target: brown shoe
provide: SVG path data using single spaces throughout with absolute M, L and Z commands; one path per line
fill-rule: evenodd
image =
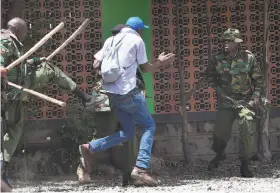
M 90 174 L 92 172 L 93 156 L 93 151 L 92 153 L 89 149 L 89 144 L 84 144 L 79 146 L 79 150 L 81 157 L 80 159 L 81 165 L 85 170 L 86 173 Z
M 90 183 L 91 179 L 90 180 L 90 176 L 89 174 L 85 172 L 84 168 L 81 167 L 81 164 L 80 164 L 77 169 L 77 171 L 78 181 L 83 184 Z
M 12 188 L 2 179 L 1 180 L 1 192 L 12 192 Z
M 127 175 L 125 174 L 124 173 L 122 185 L 123 187 L 130 186 L 134 186 L 138 187 L 143 186 L 148 186 L 147 184 L 140 180 L 135 180 L 131 178 L 131 173 L 127 173 Z
M 157 186 L 158 184 L 158 182 L 149 175 L 146 170 L 141 169 L 136 167 L 135 166 L 131 174 L 131 178 L 135 180 L 140 180 L 144 182 L 146 184 L 152 186 Z
M 124 187 L 131 186 L 140 187 L 145 186 L 149 186 L 149 185 L 140 180 L 137 180 L 131 179 L 127 181 L 123 181 L 122 186 Z

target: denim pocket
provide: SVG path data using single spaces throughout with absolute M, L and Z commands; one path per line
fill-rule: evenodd
M 135 95 L 135 97 L 137 100 L 138 101 L 142 103 L 145 103 L 146 101 L 146 100 L 142 93 L 139 93 Z

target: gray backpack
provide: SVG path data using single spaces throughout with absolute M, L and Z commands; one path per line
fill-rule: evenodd
M 111 43 L 105 48 L 104 55 L 101 66 L 101 73 L 103 80 L 104 81 L 108 83 L 112 83 L 119 79 L 122 74 L 123 74 L 124 70 L 124 69 L 119 63 L 118 54 L 118 50 L 122 44 L 121 43 L 122 40 L 125 36 L 123 33 L 122 36 L 118 42 L 114 44 L 114 41 L 115 35 L 112 39 Z

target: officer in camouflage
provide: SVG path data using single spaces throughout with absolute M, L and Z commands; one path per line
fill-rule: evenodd
M 260 93 L 264 86 L 262 73 L 259 65 L 257 64 L 255 56 L 249 51 L 242 50 L 240 44 L 242 41 L 239 30 L 230 28 L 225 31 L 221 38 L 224 45 L 224 51 L 217 54 L 212 57 L 207 68 L 207 80 L 210 86 L 215 89 L 218 95 L 218 108 L 213 139 L 213 149 L 217 154 L 213 160 L 209 164 L 208 169 L 211 170 L 218 167 L 219 163 L 226 158 L 225 150 L 231 135 L 232 127 L 234 121 L 237 117 L 240 125 L 240 131 L 239 154 L 241 162 L 240 171 L 242 177 L 253 177 L 253 175 L 249 169 L 248 162 L 252 156 L 253 140 L 252 124 L 253 116 L 251 111 L 247 109 L 258 105 L 260 101 Z M 236 103 L 232 103 L 227 97 L 232 98 Z M 241 104 L 238 106 L 235 104 Z
M 22 132 L 22 127 L 23 121 L 19 121 L 21 120 L 20 116 L 22 112 L 22 104 L 19 100 L 12 103 L 7 102 L 1 107 L 4 112 L 10 114 L 9 120 L 10 121 L 6 120 L 6 126 L 11 128 L 5 134 L 3 144 L 3 153 L 1 150 L 1 179 L 6 182 L 9 187 L 11 188 L 6 178 L 6 171 L 8 162 L 10 162 L 10 157 L 14 151 L 11 151 L 12 147 L 10 146 L 16 146 L 12 149 L 15 149 L 17 145 L 20 136 Z M 5 67 L 9 65 L 13 60 L 15 60 L 21 56 L 23 46 L 21 42 L 24 40 L 27 34 L 27 25 L 23 20 L 15 18 L 15 19 L 8 21 L 8 30 L 1 30 L 1 41 L 0 46 L 1 52 L 0 59 L 1 67 Z M 20 84 L 21 80 L 23 66 L 19 65 L 11 70 L 8 74 L 8 79 L 13 82 Z M 15 124 L 12 124 L 13 120 L 11 119 L 14 118 Z M 12 117 L 11 110 L 15 111 L 14 112 Z M 11 141 L 13 145 L 9 144 Z M 9 143 L 4 143 L 7 141 Z M 5 117 L 6 119 L 9 117 Z
M 102 103 L 106 100 L 106 96 L 102 95 L 95 97 L 88 95 L 84 92 L 78 89 L 76 83 L 74 82 L 68 77 L 57 67 L 53 65 L 48 61 L 42 61 L 39 59 L 33 59 L 32 65 L 22 64 L 15 67 L 9 71 L 8 76 L 9 81 L 27 88 L 33 89 L 40 88 L 44 86 L 51 81 L 57 84 L 62 90 L 71 91 L 82 100 L 85 108 L 98 105 Z M 7 165 L 10 161 L 13 154 L 18 144 L 20 138 L 23 132 L 24 112 L 24 108 L 26 105 L 27 99 L 26 93 L 22 93 L 18 90 L 13 88 L 9 88 L 7 93 L 8 97 L 8 101 L 4 107 L 8 114 L 7 121 L 7 132 L 4 137 L 4 141 L 3 145 L 4 151 L 4 161 L 1 156 L 1 176 L 6 182 L 6 173 Z M 23 44 L 21 43 L 27 35 L 27 26 L 25 21 L 19 18 L 14 18 L 8 22 L 8 29 L 1 29 L 1 35 L 0 48 L 1 54 L 0 58 L 1 66 L 5 67 L 18 58 L 23 54 Z

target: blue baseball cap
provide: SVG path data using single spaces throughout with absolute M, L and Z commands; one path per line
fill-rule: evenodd
M 144 23 L 142 19 L 138 17 L 131 17 L 127 20 L 126 25 L 131 27 L 131 28 L 135 30 L 149 28 L 149 26 L 144 25 Z

